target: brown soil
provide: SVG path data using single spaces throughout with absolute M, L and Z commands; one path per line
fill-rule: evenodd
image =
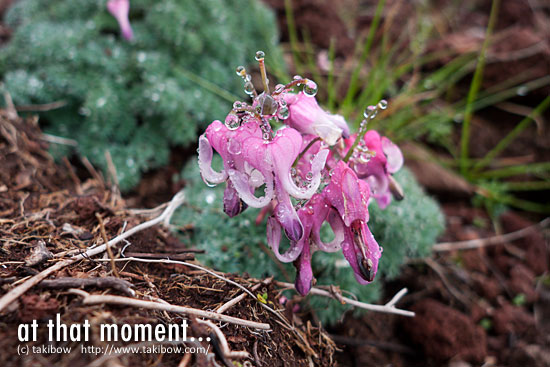
M 6 111 L 0 109 L 0 234 L 2 242 L 0 249 L 0 297 L 24 281 L 68 256 L 62 253 L 74 250 L 85 251 L 90 245 L 103 243 L 103 238 L 113 238 L 123 231 L 151 218 L 130 211 L 121 197 L 106 189 L 107 185 L 99 179 L 80 179 L 68 162 L 63 166 L 56 165 L 48 154 L 35 120 L 11 119 Z M 0 363 L 7 366 L 25 366 L 38 365 L 81 366 L 92 362 L 96 356 L 78 352 L 81 343 L 47 342 L 44 323 L 59 314 L 63 323 L 83 323 L 87 318 L 92 325 L 92 332 L 101 323 L 133 324 L 140 323 L 181 323 L 181 315 L 165 312 L 106 305 L 87 306 L 82 304 L 82 298 L 68 292 L 66 288 L 54 289 L 50 283 L 64 278 L 89 280 L 117 276 L 116 285 L 86 287 L 86 291 L 95 294 L 125 295 L 144 300 L 161 299 L 169 303 L 198 309 L 213 310 L 242 293 L 237 287 L 206 272 L 177 264 L 118 262 L 114 265 L 89 258 L 65 267 L 21 296 L 0 315 L 0 348 L 6 352 L 0 353 Z M 296 315 L 290 322 L 283 315 L 279 318 L 262 308 L 258 300 L 248 297 L 225 311 L 227 315 L 271 325 L 272 331 L 268 332 L 227 324 L 222 329 L 231 351 L 247 351 L 251 357 L 237 362 L 257 366 L 301 366 L 311 364 L 331 366 L 335 346 L 322 330 L 303 322 Z M 125 254 L 138 253 L 161 257 L 183 257 L 192 261 L 193 252 L 171 235 L 169 231 L 156 225 L 129 238 Z M 72 346 L 74 353 L 32 354 L 18 357 L 17 346 L 25 344 L 17 341 L 18 324 L 40 321 L 39 338 L 30 345 Z M 101 365 L 152 365 L 175 366 L 186 361 L 181 354 L 141 353 L 115 356 Z M 211 342 L 202 342 L 219 364 L 233 366 L 232 358 L 222 356 L 219 348 L 220 342 L 206 327 L 197 323 L 194 318 L 182 315 L 190 320 L 189 337 L 213 337 Z M 257 284 L 261 285 L 257 293 L 267 295 L 268 306 L 284 311 L 278 303 L 279 291 L 269 282 L 225 273 L 226 278 L 249 288 Z M 199 366 L 212 365 L 204 354 L 197 353 L 189 363 Z M 105 346 L 96 335 L 87 345 Z M 123 256 L 121 247 L 115 247 L 113 257 L 118 258 Z
M 398 305 L 416 312 L 415 319 L 373 314 L 363 317 L 361 323 L 349 316 L 342 325 L 332 331 L 334 340 L 343 345 L 343 352 L 338 354 L 339 361 L 348 366 L 392 365 L 397 366 L 487 365 L 494 366 L 548 366 L 550 355 L 547 351 L 550 345 L 549 330 L 550 316 L 547 311 L 550 304 L 550 285 L 548 281 L 550 250 L 542 232 L 535 231 L 521 239 L 491 247 L 437 254 L 433 260 L 412 262 L 404 268 L 403 274 L 388 284 L 388 298 L 403 287 L 408 287 L 410 294 Z M 444 209 L 447 220 L 447 229 L 442 241 L 457 241 L 489 237 L 495 234 L 485 228 L 479 227 L 479 223 L 489 223 L 484 211 L 461 204 L 445 204 Z M 509 212 L 501 217 L 503 234 L 534 224 L 513 212 Z

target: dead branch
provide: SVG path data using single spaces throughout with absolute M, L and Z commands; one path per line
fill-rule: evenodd
M 334 299 L 338 301 L 342 301 L 353 306 L 367 310 L 377 312 L 387 313 L 410 317 L 414 317 L 415 313 L 411 311 L 395 308 L 395 304 L 407 293 L 407 289 L 405 288 L 398 292 L 389 302 L 384 305 L 375 305 L 362 302 L 349 298 L 341 296 L 342 297 L 335 297 L 333 293 L 316 287 L 311 287 L 310 294 L 322 296 Z M 283 287 L 294 288 L 293 284 L 282 282 L 276 282 L 277 285 Z
M 216 311 L 216 312 L 221 314 L 222 313 L 226 311 L 233 306 L 239 302 L 247 296 L 247 293 L 241 293 L 240 295 L 230 300 L 219 307 Z M 261 283 L 254 285 L 251 289 L 251 291 L 254 291 L 258 289 L 262 284 Z
M 123 256 L 130 257 L 135 257 L 151 259 L 163 259 L 184 260 L 182 261 L 189 260 L 194 260 L 195 256 L 193 252 L 189 251 L 190 252 L 174 253 L 152 253 L 130 252 L 125 252 Z
M 165 302 L 155 302 L 120 296 L 108 295 L 97 295 L 91 294 L 79 289 L 70 289 L 69 292 L 82 296 L 84 305 L 111 304 L 135 307 L 161 311 L 165 311 L 206 318 L 210 319 L 248 327 L 256 329 L 267 330 L 271 330 L 271 325 L 264 323 L 260 323 L 220 314 L 214 312 L 170 304 Z
M 102 253 L 106 250 L 107 246 L 112 246 L 145 229 L 153 226 L 162 222 L 169 223 L 170 219 L 176 208 L 182 204 L 185 198 L 184 192 L 182 189 L 174 196 L 160 216 L 140 224 L 134 227 L 114 238 L 105 244 L 98 246 L 83 253 L 59 262 L 28 279 L 25 282 L 14 288 L 0 298 L 0 313 L 10 304 L 31 288 L 52 274 L 67 266 L 79 261 Z
M 207 320 L 203 320 L 197 319 L 197 322 L 205 325 L 211 329 L 218 340 L 221 350 L 223 354 L 226 358 L 234 358 L 241 359 L 250 357 L 249 353 L 245 351 L 231 351 L 228 344 L 224 334 L 222 332 L 215 324 Z
M 546 228 L 550 225 L 550 217 L 549 217 L 536 224 L 519 230 L 502 235 L 498 235 L 482 239 L 466 240 L 467 241 L 448 242 L 435 244 L 432 248 L 433 251 L 438 252 L 443 252 L 457 250 L 473 249 L 493 245 L 501 244 L 513 241 L 524 237 L 538 230 Z
M 316 358 L 318 358 L 317 354 L 313 351 L 302 332 L 292 325 L 289 322 L 281 313 L 268 306 L 268 305 L 258 301 L 257 297 L 249 290 L 240 284 L 229 279 L 211 270 L 205 268 L 199 265 L 183 261 L 160 259 L 157 260 L 153 259 L 127 258 L 119 258 L 114 261 L 134 261 L 150 263 L 156 263 L 179 264 L 194 268 L 210 274 L 222 280 L 239 288 L 256 300 L 260 306 L 278 317 L 282 321 L 274 320 L 288 330 L 292 331 L 303 343 L 303 345 L 299 345 L 307 355 L 312 355 Z M 97 261 L 104 261 L 101 259 Z
M 60 278 L 44 280 L 38 284 L 39 288 L 57 289 L 78 288 L 87 288 L 91 287 L 102 288 L 111 288 L 119 291 L 129 296 L 135 296 L 135 292 L 130 288 L 133 288 L 133 284 L 125 280 L 114 277 L 102 277 L 84 278 L 60 277 Z

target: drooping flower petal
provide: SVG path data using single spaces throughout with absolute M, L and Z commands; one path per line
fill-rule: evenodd
M 328 150 L 321 150 L 313 159 L 311 169 L 312 176 L 310 185 L 306 188 L 298 187 L 295 183 L 291 176 L 291 168 L 299 153 L 302 145 L 302 137 L 297 131 L 291 128 L 286 128 L 279 131 L 272 144 L 270 144 L 270 153 L 275 174 L 279 179 L 285 190 L 292 196 L 299 199 L 309 199 L 316 191 L 320 184 L 322 170 L 326 161 L 328 154 Z
M 367 184 L 358 178 L 351 168 L 341 160 L 337 165 L 333 172 L 330 183 L 325 189 L 327 200 L 339 213 L 347 228 L 356 220 L 367 222 L 369 218 L 368 209 L 368 202 L 370 195 L 370 190 Z
M 228 176 L 225 171 L 219 172 L 214 171 L 211 166 L 213 154 L 212 148 L 208 140 L 204 134 L 199 137 L 198 159 L 199 163 L 199 167 L 202 179 L 209 185 L 214 184 L 218 184 L 227 180 Z
M 404 161 L 402 153 L 398 146 L 393 143 L 392 141 L 385 137 L 381 137 L 381 143 L 382 149 L 387 158 L 387 168 L 388 172 L 393 174 L 399 170 L 402 166 Z
M 319 231 L 315 230 L 314 232 L 314 237 L 315 243 L 319 250 L 326 252 L 335 252 L 341 249 L 343 243 L 345 238 L 345 234 L 344 232 L 345 228 L 343 223 L 341 219 L 337 220 L 335 219 L 339 216 L 338 212 L 331 208 L 326 219 L 331 227 L 334 234 L 334 239 L 327 243 L 323 242 L 320 237 L 320 225 L 319 227 Z
M 278 178 L 275 179 L 276 185 L 276 191 L 278 203 L 274 210 L 275 217 L 284 229 L 287 236 L 290 241 L 299 241 L 302 237 L 304 232 L 302 224 L 290 199 L 290 196 L 286 192 L 280 183 Z
M 242 212 L 247 208 L 247 204 L 242 201 L 233 185 L 231 181 L 227 181 L 227 185 L 224 192 L 223 201 L 223 209 L 226 214 L 230 217 L 234 217 Z
M 107 3 L 107 8 L 110 13 L 114 16 L 118 23 L 123 37 L 127 40 L 133 40 L 133 33 L 132 28 L 130 24 L 129 18 L 130 0 L 109 0 Z
M 248 176 L 242 172 L 232 169 L 231 168 L 228 172 L 230 180 L 241 198 L 248 206 L 256 208 L 261 208 L 269 204 L 273 198 L 274 191 L 273 178 L 270 173 L 266 173 L 265 182 L 265 195 L 259 198 L 254 195 L 250 186 Z
M 345 137 L 349 136 L 349 128 L 345 120 L 342 116 L 329 114 L 322 109 L 318 104 L 315 98 L 307 96 L 302 92 L 296 95 L 290 94 L 286 94 L 284 97 L 289 107 L 290 114 L 289 118 L 285 121 L 288 125 L 305 134 L 312 134 L 320 137 L 329 145 L 334 145 L 342 135 Z
M 268 218 L 267 227 L 267 238 L 268 244 L 273 251 L 276 257 L 279 261 L 287 263 L 296 260 L 302 251 L 304 244 L 305 240 L 292 241 L 290 246 L 285 253 L 281 254 L 279 250 L 281 238 L 281 225 L 276 218 L 272 216 Z
M 295 287 L 298 292 L 304 297 L 310 290 L 313 285 L 314 279 L 311 263 L 311 259 L 312 255 L 311 251 L 310 246 L 306 244 L 303 248 L 299 257 L 294 263 L 296 270 L 296 274 Z
M 361 284 L 367 284 L 373 281 L 377 272 L 378 264 L 381 254 L 380 248 L 371 233 L 367 225 L 361 221 L 357 221 L 350 227 L 346 227 L 345 232 L 345 239 L 342 245 L 342 249 L 344 256 L 352 268 L 356 279 Z

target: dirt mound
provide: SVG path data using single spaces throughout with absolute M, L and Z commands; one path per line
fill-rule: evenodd
M 106 189 L 107 185 L 91 171 L 88 178 L 79 177 L 68 162 L 62 166 L 56 164 L 46 151 L 47 147 L 35 120 L 10 119 L 6 111 L 0 111 L 0 346 L 0 363 L 6 365 L 119 365 L 208 366 L 215 361 L 221 365 L 275 366 L 332 365 L 334 345 L 323 331 L 303 322 L 279 305 L 280 292 L 269 280 L 260 280 L 213 272 L 193 262 L 195 250 L 187 248 L 160 225 L 154 225 L 106 248 L 108 252 L 96 250 L 109 241 L 166 212 L 166 205 L 150 210 L 129 210 L 120 196 Z M 98 328 L 103 324 L 129 325 L 146 324 L 158 325 L 181 324 L 183 319 L 188 320 L 187 341 L 179 346 L 205 348 L 206 353 L 169 353 L 160 349 L 177 346 L 152 340 L 138 343 L 100 341 Z M 91 337 L 89 341 L 51 341 L 44 323 L 56 319 L 57 313 L 65 325 L 91 323 Z M 18 340 L 18 325 L 34 321 L 39 323 L 37 340 L 26 344 Z M 145 352 L 107 353 L 105 349 L 123 345 L 149 349 Z M 14 297 L 12 302 L 4 302 L 30 281 L 49 273 L 45 278 Z M 26 346 L 49 349 L 18 356 L 18 347 Z M 218 322 L 211 313 L 223 305 L 226 309 Z M 87 347 L 102 348 L 100 355 L 83 351 Z M 189 312 L 208 313 L 209 323 Z M 71 348 L 71 352 L 59 353 L 60 348 Z M 194 309 L 186 313 L 181 310 L 181 306 Z

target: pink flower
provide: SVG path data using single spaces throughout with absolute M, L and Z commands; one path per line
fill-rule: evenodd
M 291 168 L 299 153 L 302 145 L 302 135 L 292 128 L 284 128 L 278 131 L 272 140 L 266 140 L 263 136 L 257 120 L 250 119 L 235 130 L 231 130 L 224 124 L 219 121 L 214 121 L 199 139 L 199 165 L 202 177 L 207 183 L 216 184 L 229 180 L 224 199 L 224 208 L 230 216 L 240 213 L 242 206 L 236 195 L 247 205 L 256 208 L 262 208 L 269 204 L 274 198 L 278 201 L 274 211 L 275 218 L 284 229 L 288 237 L 293 240 L 298 240 L 302 235 L 302 227 L 290 198 L 309 199 L 316 191 L 320 184 L 322 171 L 328 154 L 328 150 L 320 150 L 311 161 L 311 183 L 305 187 L 296 185 L 291 174 Z M 213 152 L 212 147 L 220 154 L 223 160 L 224 168 L 221 172 L 214 171 L 211 165 Z M 264 197 L 255 197 L 255 189 L 265 184 Z
M 399 170 L 403 164 L 403 155 L 398 147 L 386 137 L 381 137 L 377 131 L 373 130 L 368 130 L 354 155 L 352 160 L 354 169 L 358 177 L 366 180 L 371 190 L 372 195 L 377 201 L 379 206 L 383 209 L 391 202 L 392 192 L 394 182 L 391 175 Z M 354 135 L 347 140 L 345 145 L 349 148 L 355 140 L 358 135 Z M 394 195 L 399 198 L 399 194 L 393 190 Z
M 285 101 L 287 102 L 290 113 L 289 117 L 283 122 L 302 133 L 315 135 L 321 137 L 328 145 L 332 146 L 343 136 L 345 138 L 349 136 L 349 128 L 346 122 L 342 116 L 330 114 L 324 111 L 318 104 L 315 98 L 301 92 L 297 94 L 287 93 L 284 96 Z
M 133 39 L 133 32 L 130 23 L 129 18 L 129 14 L 130 4 L 129 0 L 108 0 L 107 4 L 107 8 L 110 13 L 114 16 L 118 23 L 123 37 L 128 41 Z
M 359 179 L 353 170 L 341 160 L 334 170 L 330 184 L 324 190 L 327 202 L 338 212 L 338 216 L 334 215 L 330 220 L 334 222 L 340 222 L 343 231 L 344 239 L 341 245 L 343 253 L 353 270 L 357 281 L 363 285 L 373 281 L 377 271 L 379 258 L 381 257 L 381 250 L 371 233 L 367 225 L 369 219 L 368 206 L 370 190 L 365 181 Z M 336 223 L 332 223 L 333 229 L 337 227 Z M 342 235 L 335 231 L 336 236 Z
M 267 241 L 277 259 L 287 263 L 292 262 L 296 269 L 295 287 L 300 294 L 306 295 L 315 282 L 311 256 L 317 251 L 334 252 L 341 249 L 359 283 L 364 284 L 374 281 L 382 251 L 367 226 L 369 218 L 368 205 L 372 195 L 383 209 L 389 202 L 397 184 L 391 176 L 403 165 L 403 157 L 398 147 L 375 131 L 365 131 L 366 119 L 359 132 L 362 140 L 355 146 L 357 134 L 349 138 L 349 128 L 342 116 L 326 113 L 318 104 L 314 97 L 318 87 L 313 81 L 296 76 L 291 83 L 276 86 L 274 93 L 270 94 L 262 50 L 255 55 L 260 65 L 264 90 L 261 94 L 254 90 L 250 77 L 243 66 L 237 68 L 237 74 L 243 78 L 246 93 L 252 97 L 252 103 L 235 102 L 224 123 L 217 121 L 211 123 L 199 140 L 199 166 L 202 178 L 209 185 L 226 183 L 223 201 L 225 212 L 231 217 L 239 214 L 249 206 L 261 209 L 259 219 L 273 211 L 267 222 Z M 321 241 L 321 226 L 327 221 L 335 235 L 331 243 Z M 127 7 L 115 17 L 125 19 L 128 27 L 128 2 L 109 0 L 109 11 L 116 14 L 112 4 L 125 3 Z M 365 116 L 371 120 L 379 109 L 386 109 L 387 102 L 381 101 L 377 106 L 369 106 Z M 223 161 L 223 169 L 217 171 L 212 168 L 213 149 L 219 153 Z M 283 229 L 290 242 L 289 248 L 282 253 L 280 246 Z M 274 133 L 271 123 L 274 119 L 287 125 Z M 302 85 L 304 90 L 295 95 L 291 90 Z M 263 197 L 255 194 L 263 187 Z M 322 181 L 325 187 L 317 193 Z M 298 203 L 293 203 L 292 198 L 299 199 Z M 353 145 L 354 152 L 347 154 Z
M 345 257 L 350 264 L 359 283 L 366 284 L 373 281 L 376 274 L 381 253 L 380 248 L 371 233 L 367 225 L 369 217 L 368 206 L 370 191 L 366 182 L 358 178 L 348 165 L 340 161 L 334 170 L 329 185 L 319 194 L 315 194 L 303 207 L 298 210 L 298 216 L 303 227 L 303 236 L 298 240 L 292 240 L 289 248 L 284 254 L 280 254 L 279 249 L 281 237 L 281 228 L 278 222 L 271 218 L 268 222 L 268 243 L 279 260 L 285 262 L 293 261 L 297 272 L 295 286 L 298 292 L 303 295 L 307 294 L 313 285 L 314 277 L 311 262 L 312 256 L 315 251 L 335 252 L 341 249 Z M 329 243 L 324 243 L 320 237 L 321 226 L 325 220 L 329 223 L 335 235 L 334 239 Z

